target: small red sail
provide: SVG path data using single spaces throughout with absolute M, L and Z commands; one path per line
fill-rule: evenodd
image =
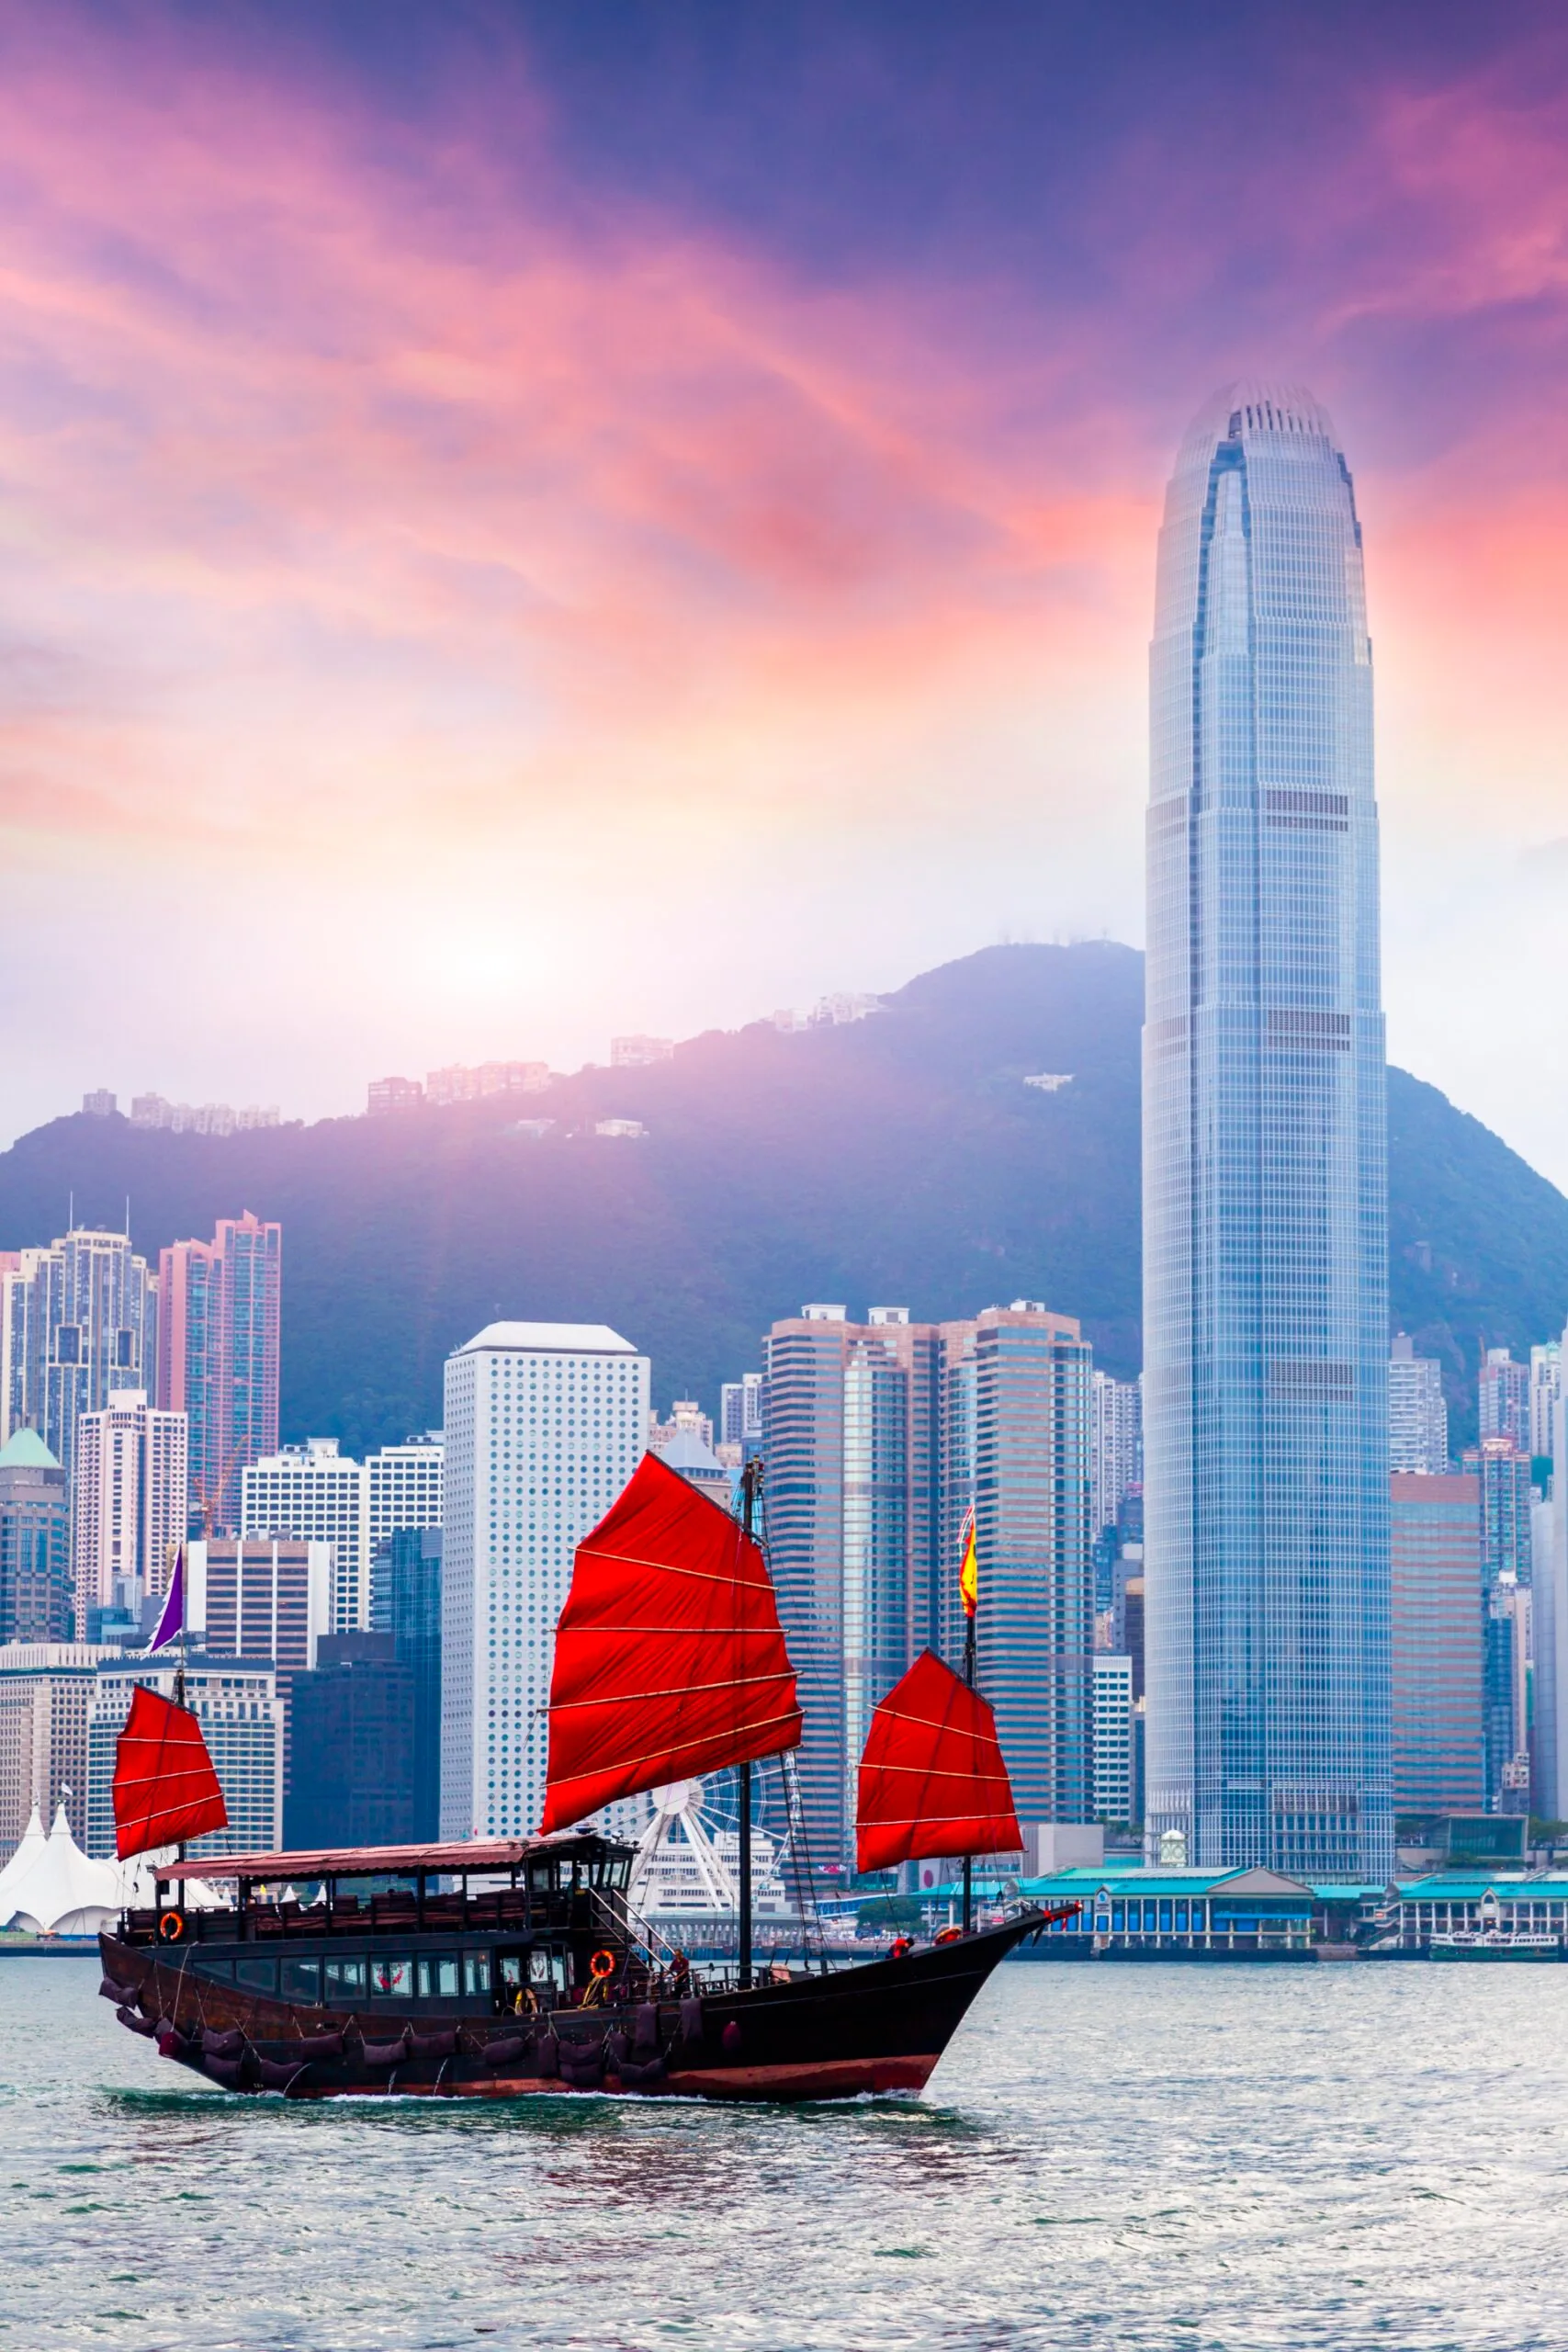
M 857 1869 L 863 1873 L 924 1857 L 1019 1851 L 1023 1842 L 990 1705 L 928 1649 L 874 1710 L 859 1771 L 857 1814 Z
M 613 1800 L 795 1747 L 803 1735 L 796 1689 L 762 1552 L 732 1518 L 653 1454 L 648 1453 L 606 1516 L 577 1548 L 571 1587 L 556 1631 L 543 1832 L 574 1825 Z
M 121 1860 L 161 1846 L 178 1843 L 228 1826 L 223 1795 L 196 1715 L 140 1684 L 133 1691 L 130 1716 L 118 1742 L 112 1792 L 118 1853 Z

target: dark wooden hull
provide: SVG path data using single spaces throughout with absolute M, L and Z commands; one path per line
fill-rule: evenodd
M 154 2041 L 162 2054 L 228 2089 L 309 2098 L 372 2095 L 505 2098 L 585 2091 L 759 2101 L 811 2100 L 922 2088 L 973 2001 L 1002 1958 L 1041 1924 L 1033 1914 L 955 1941 L 783 1984 L 701 1995 L 700 2004 L 666 2002 L 641 2012 L 563 2007 L 547 2020 L 378 2013 L 373 2017 L 299 2007 L 203 1980 L 175 1957 L 105 1934 L 100 1939 L 107 1995 L 118 2000 L 120 2020 Z

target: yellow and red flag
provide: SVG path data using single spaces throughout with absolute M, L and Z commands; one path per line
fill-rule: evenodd
M 964 1520 L 962 1536 L 962 1552 L 960 1574 L 960 1590 L 965 1615 L 972 1620 L 976 1615 L 978 1589 L 975 1510 L 971 1505 Z

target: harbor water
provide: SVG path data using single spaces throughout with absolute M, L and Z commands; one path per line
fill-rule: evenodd
M 1503 2352 L 1568 2346 L 1568 1968 L 1012 1964 L 1000 1971 L 922 2097 L 783 2109 L 564 2096 L 511 2107 L 378 2099 L 312 2106 L 206 2092 L 117 2025 L 91 1960 L 0 1961 L 0 2147 L 5 2257 L 0 2334 L 17 2346 L 372 2352 L 482 2345 L 822 2352 L 1020 2347 L 1447 2347 Z

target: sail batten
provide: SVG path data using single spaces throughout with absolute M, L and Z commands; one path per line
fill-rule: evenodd
M 228 1816 L 222 1792 L 196 1714 L 141 1684 L 133 1690 L 130 1715 L 118 1741 L 112 1792 L 118 1854 L 122 1860 L 163 1846 L 180 1843 L 228 1826 Z
M 557 1628 L 551 1687 L 544 1832 L 548 1833 L 650 1788 L 793 1748 L 801 1739 L 801 1713 L 773 1589 L 761 1549 L 736 1521 L 653 1454 L 647 1454 L 611 1510 L 577 1548 L 570 1590 Z
M 860 1766 L 857 1811 L 857 1868 L 864 1872 L 929 1857 L 1018 1851 L 1023 1843 L 992 1711 L 985 1700 L 927 1649 L 875 1709 Z

